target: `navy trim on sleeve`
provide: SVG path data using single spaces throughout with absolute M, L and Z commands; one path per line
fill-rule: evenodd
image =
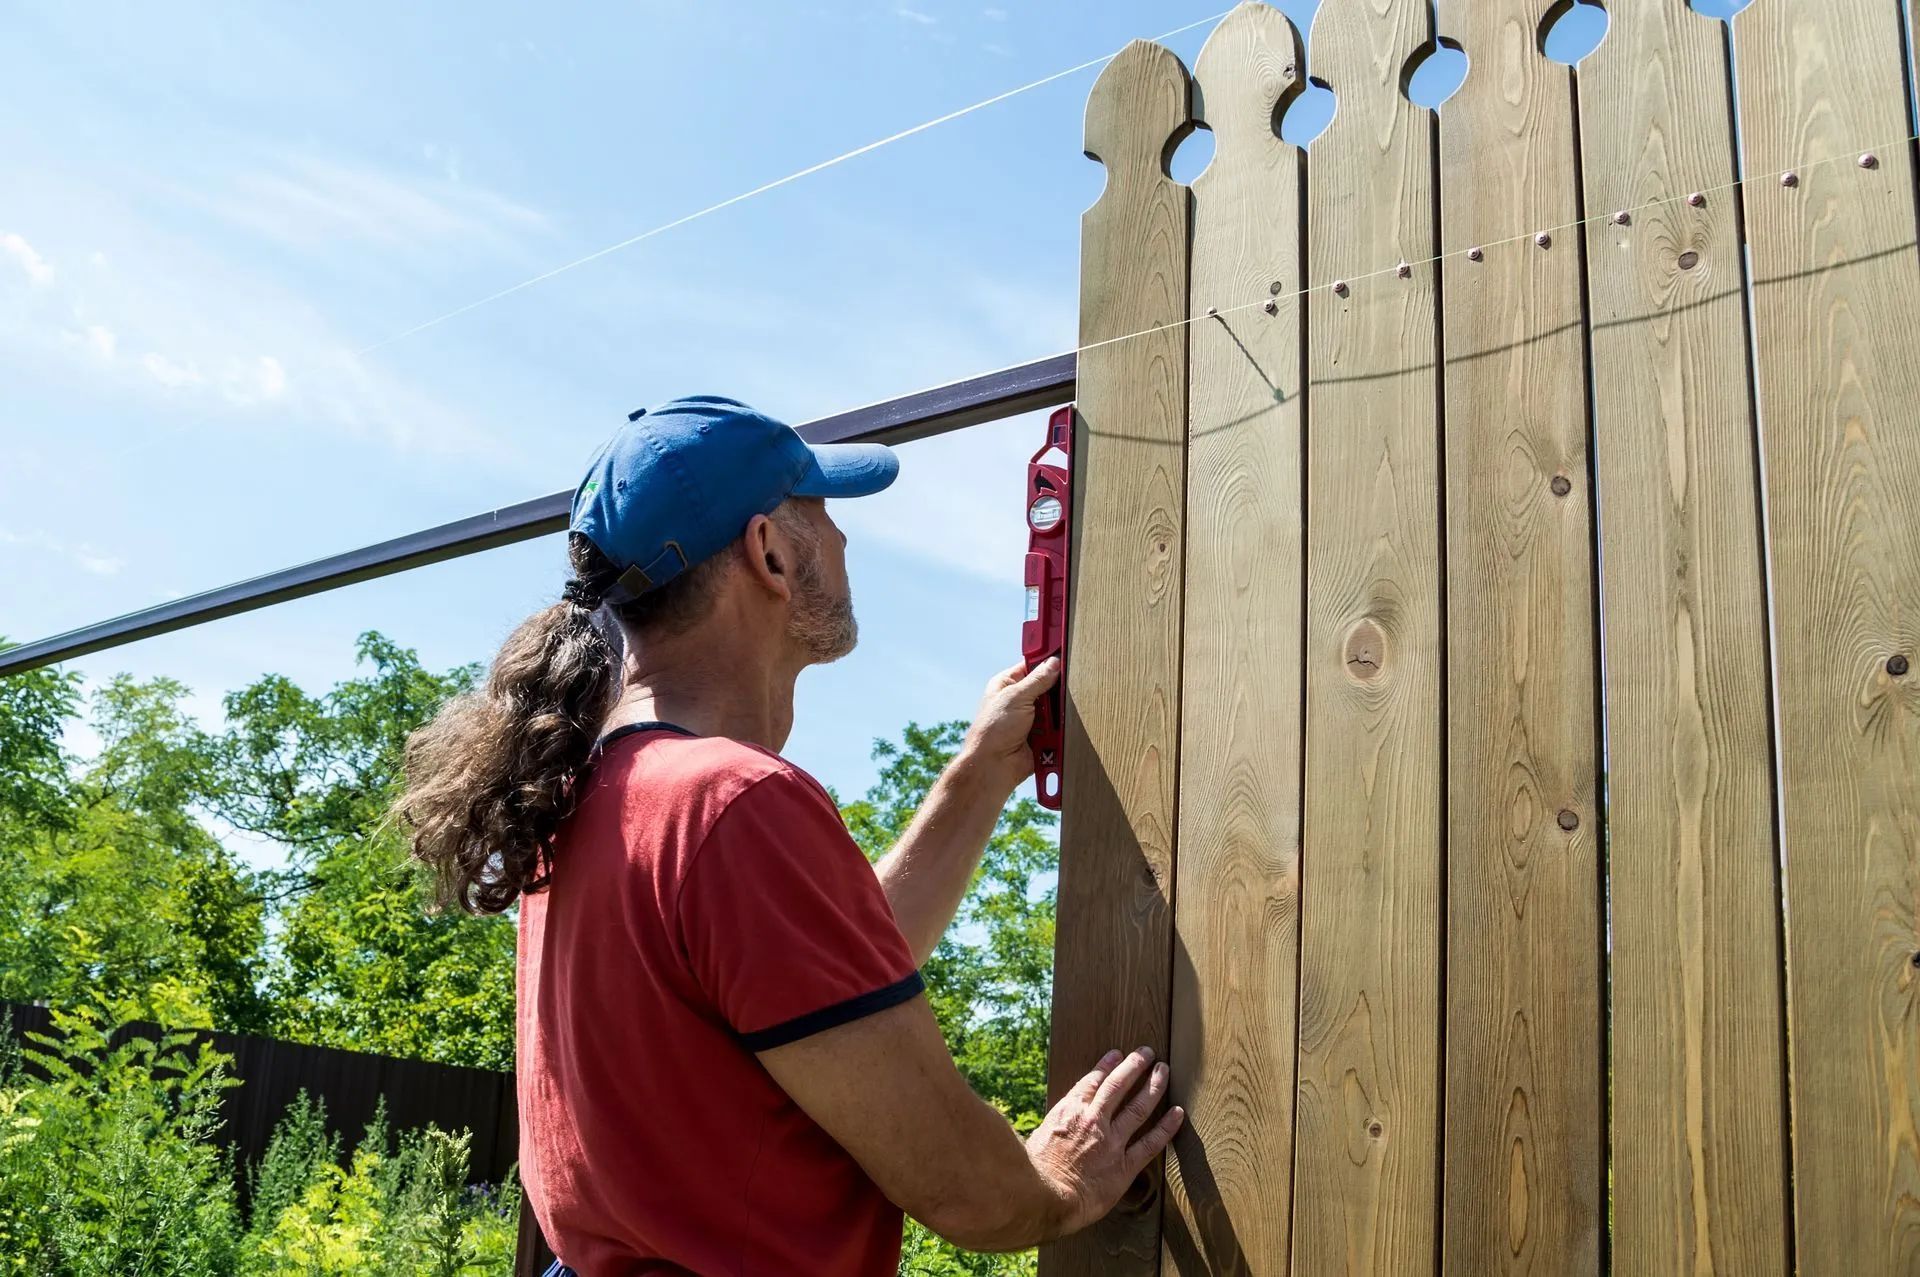
M 765 1029 L 737 1035 L 740 1042 L 750 1051 L 759 1052 L 785 1045 L 899 1005 L 921 994 L 925 986 L 921 973 L 917 969 L 898 982 L 797 1017 Z

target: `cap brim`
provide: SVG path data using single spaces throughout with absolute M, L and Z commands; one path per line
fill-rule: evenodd
M 886 489 L 897 477 L 899 466 L 898 457 L 890 447 L 877 444 L 839 444 L 835 445 L 808 445 L 812 461 L 792 490 L 792 495 L 817 498 L 848 498 L 872 495 Z

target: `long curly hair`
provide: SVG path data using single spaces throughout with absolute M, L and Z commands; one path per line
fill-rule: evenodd
M 518 625 L 499 650 L 483 685 L 447 703 L 433 720 L 411 734 L 406 747 L 406 788 L 395 804 L 395 815 L 410 828 L 411 856 L 431 870 L 433 907 L 486 915 L 502 913 L 522 895 L 543 889 L 551 881 L 553 836 L 571 810 L 603 722 L 619 695 L 622 637 L 599 613 L 619 573 L 588 539 L 575 532 L 567 547 L 573 574 L 561 600 Z M 705 561 L 642 597 L 608 607 L 630 636 L 682 633 L 705 617 L 730 558 L 723 554 Z

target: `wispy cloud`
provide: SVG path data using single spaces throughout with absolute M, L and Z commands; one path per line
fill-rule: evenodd
M 459 154 L 424 147 L 428 159 L 443 163 L 440 175 L 414 176 L 308 155 L 276 157 L 225 178 L 181 186 L 172 193 L 233 226 L 287 245 L 311 249 L 343 241 L 403 248 L 454 242 L 470 253 L 477 246 L 492 251 L 517 247 L 520 236 L 547 232 L 550 223 L 544 214 L 461 178 Z
M 34 246 L 16 233 L 0 234 L 0 252 L 15 263 L 33 285 L 41 287 L 49 285 L 55 276 L 54 268 Z
M 937 25 L 939 18 L 907 7 L 896 7 L 894 11 L 897 16 L 905 20 L 922 25 L 929 26 Z
M 148 352 L 140 361 L 140 365 L 160 385 L 169 389 L 203 384 L 206 378 L 191 364 L 182 365 L 156 352 Z
M 1006 9 L 995 7 L 989 7 L 982 10 L 982 16 L 989 21 L 1001 22 L 1006 21 L 1009 15 Z
M 68 543 L 41 532 L 19 533 L 0 527 L 0 545 L 47 552 L 71 562 L 87 573 L 100 576 L 111 576 L 120 572 L 124 566 L 124 559 L 107 555 L 84 543 Z

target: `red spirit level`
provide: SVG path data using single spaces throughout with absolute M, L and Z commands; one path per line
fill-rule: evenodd
M 1065 660 L 1070 501 L 1073 407 L 1058 408 L 1049 419 L 1046 441 L 1031 460 L 1028 471 L 1026 516 L 1029 528 L 1029 548 L 1025 561 L 1026 613 L 1022 633 L 1023 656 L 1029 669 L 1054 656 Z M 1037 702 L 1035 720 L 1029 739 L 1035 766 L 1037 799 L 1044 808 L 1060 810 L 1062 796 L 1064 716 L 1064 663 L 1060 681 Z

